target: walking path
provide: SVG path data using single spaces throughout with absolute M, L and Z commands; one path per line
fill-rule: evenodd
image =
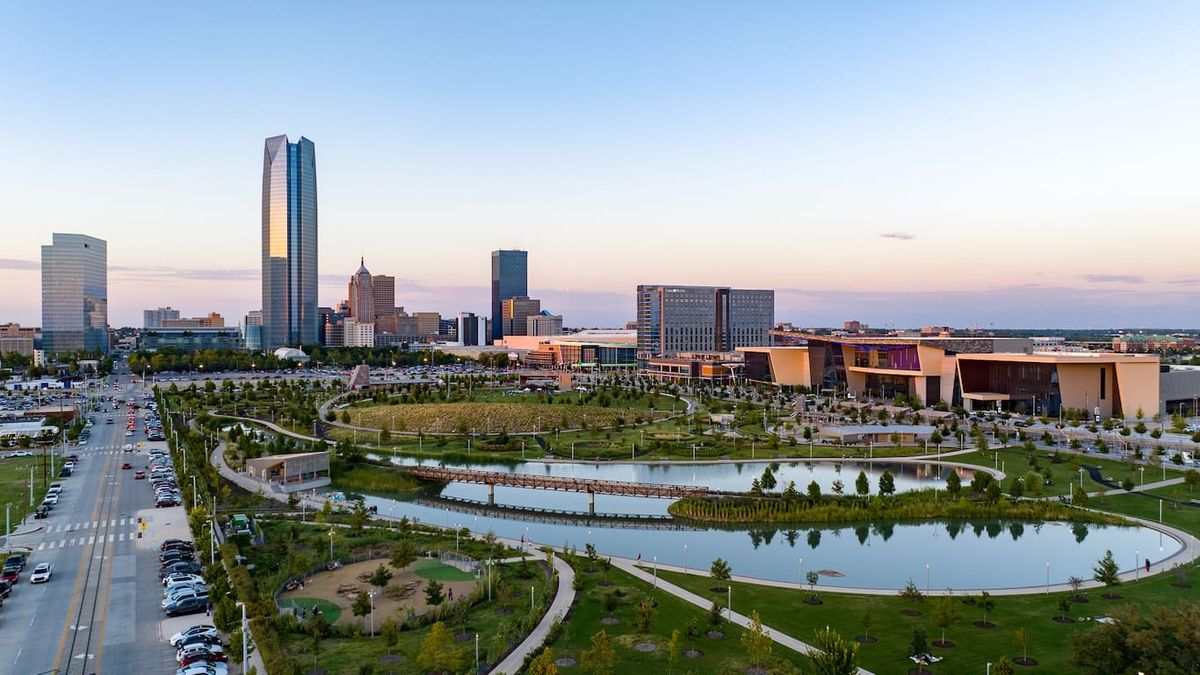
M 555 596 L 546 612 L 537 625 L 523 641 L 498 664 L 488 672 L 493 675 L 512 675 L 518 672 L 523 665 L 527 657 L 538 651 L 542 646 L 555 622 L 561 622 L 574 602 L 576 593 L 573 587 L 575 573 L 571 566 L 556 555 L 553 560 L 553 566 L 558 575 L 558 584 Z M 510 540 L 503 540 L 512 546 L 518 543 Z
M 615 558 L 611 560 L 616 567 L 678 598 L 703 609 L 710 609 L 712 602 L 669 582 L 660 579 L 637 566 L 637 562 L 626 558 Z M 795 638 L 763 624 L 763 632 L 777 643 L 802 654 L 808 654 L 819 651 L 814 647 Z M 726 616 L 729 621 L 746 629 L 750 628 L 750 619 L 746 616 L 726 608 Z M 857 672 L 861 675 L 871 675 L 870 671 L 860 668 Z

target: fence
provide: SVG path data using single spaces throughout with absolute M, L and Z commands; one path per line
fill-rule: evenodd
M 441 563 L 452 566 L 464 572 L 479 576 L 481 573 L 481 567 L 479 563 L 472 558 L 459 553 L 444 551 L 439 554 L 439 559 Z

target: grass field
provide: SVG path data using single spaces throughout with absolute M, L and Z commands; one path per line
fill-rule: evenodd
M 302 608 L 306 608 L 311 612 L 313 606 L 316 605 L 325 619 L 327 623 L 332 624 L 336 623 L 340 616 L 341 611 L 339 607 L 331 602 L 323 599 L 300 597 L 295 597 L 284 600 L 285 606 L 294 606 L 298 612 Z
M 35 468 L 35 498 L 40 500 L 41 496 L 40 486 L 39 457 L 20 457 L 0 459 L 0 506 L 11 503 L 10 520 L 14 527 L 28 513 L 33 509 L 29 504 L 29 488 L 30 466 Z
M 562 625 L 562 631 L 551 644 L 555 658 L 571 658 L 578 662 L 584 650 L 591 648 L 591 637 L 603 629 L 612 640 L 617 657 L 615 673 L 666 673 L 668 669 L 667 645 L 674 629 L 684 633 L 688 623 L 694 619 L 703 631 L 708 631 L 707 611 L 678 599 L 615 568 L 609 571 L 610 586 L 601 586 L 605 578 L 598 565 L 589 572 L 590 562 L 582 558 L 575 566 L 583 585 L 569 619 Z M 681 655 L 675 673 L 744 673 L 750 665 L 740 641 L 743 630 L 724 621 L 717 629 L 725 633 L 725 637 L 714 639 L 703 635 L 694 641 L 684 640 L 682 650 L 694 649 L 703 653 L 698 659 Z M 801 655 L 776 644 L 773 648 L 772 663 L 763 665 L 771 672 L 796 672 L 807 659 Z M 656 603 L 654 620 L 648 633 L 640 634 L 635 627 L 635 608 L 645 597 Z M 611 614 L 602 605 L 603 595 L 619 592 L 618 604 Z M 633 649 L 636 643 L 654 643 L 654 651 L 644 652 Z M 602 625 L 601 620 L 609 615 L 619 620 L 615 625 Z M 584 672 L 577 665 L 560 672 Z
M 457 568 L 442 563 L 436 559 L 426 558 L 421 558 L 414 563 L 413 568 L 417 575 L 425 579 L 441 581 L 469 581 L 475 579 L 474 575 L 462 571 Z
M 403 616 L 383 616 L 377 613 L 375 617 L 376 636 L 330 637 L 321 641 L 319 651 L 314 652 L 312 638 L 303 632 L 281 633 L 285 649 L 293 663 L 300 667 L 299 672 L 307 672 L 309 668 L 318 667 L 331 674 L 358 674 L 366 666 L 372 666 L 372 672 L 416 675 L 423 672 L 416 663 L 421 644 L 431 631 L 428 626 L 401 632 L 397 644 L 389 649 L 377 630 L 386 619 L 404 620 Z M 478 632 L 481 663 L 496 661 L 510 642 L 518 642 L 523 636 L 519 628 L 529 611 L 529 589 L 532 585 L 540 595 L 548 585 L 540 567 L 534 567 L 534 577 L 526 579 L 518 576 L 519 565 L 500 565 L 496 569 L 495 599 L 478 603 L 466 614 L 465 623 L 447 623 L 447 627 L 457 636 L 453 648 L 462 666 L 454 672 L 467 672 L 474 664 L 474 637 Z
M 804 605 L 809 592 L 734 582 L 732 596 L 735 611 L 746 613 L 752 609 L 759 610 L 765 624 L 808 642 L 816 631 L 828 625 L 847 638 L 865 634 L 862 618 L 868 611 L 874 619 L 870 635 L 879 641 L 860 646 L 860 664 L 877 673 L 905 673 L 914 665 L 907 659 L 913 628 L 925 628 L 930 642 L 941 638 L 941 630 L 931 622 L 934 599 L 912 603 L 895 596 L 867 596 L 820 592 L 821 605 Z M 982 609 L 955 600 L 953 606 L 959 610 L 959 618 L 946 632 L 947 640 L 956 644 L 952 649 L 931 648 L 932 652 L 944 658 L 933 672 L 954 673 L 983 673 L 986 664 L 1005 654 L 1011 658 L 1023 655 L 1014 631 L 1024 627 L 1030 636 L 1029 656 L 1040 661 L 1036 667 L 1022 668 L 1021 672 L 1071 673 L 1069 639 L 1075 633 L 1088 627 L 1087 623 L 1060 624 L 1052 619 L 1061 613 L 1057 606 L 1063 594 L 994 597 L 995 607 L 987 619 L 997 627 L 989 629 L 976 627 L 973 622 L 985 619 Z M 1087 592 L 1088 603 L 1072 605 L 1070 617 L 1099 616 L 1123 604 L 1150 605 L 1173 604 L 1185 591 L 1172 587 L 1173 576 L 1168 574 L 1119 588 L 1124 600 L 1103 600 L 1099 591 Z M 660 577 L 708 598 L 724 601 L 725 593 L 715 594 L 709 590 L 715 583 L 709 578 L 659 570 Z M 1194 568 L 1187 570 L 1192 584 L 1200 583 L 1200 573 Z M 915 609 L 922 614 L 912 618 L 901 613 L 906 609 Z
M 1102 455 L 1092 454 L 1082 456 L 1066 452 L 1060 453 L 1061 463 L 1051 463 L 1048 451 L 1040 450 L 1035 454 L 1038 461 L 1039 473 L 1046 469 L 1050 469 L 1052 485 L 1041 487 L 1044 495 L 1067 495 L 1080 486 L 1080 473 L 1078 468 L 1083 465 L 1100 467 L 1102 474 L 1114 478 L 1118 483 L 1127 477 L 1132 478 L 1136 484 L 1140 484 L 1143 474 L 1128 463 L 1106 458 Z M 1026 457 L 1026 452 L 1020 448 L 1002 448 L 993 450 L 979 451 L 945 458 L 950 461 L 1003 469 L 1009 477 L 1026 475 L 1032 468 Z M 1146 467 L 1144 478 L 1147 483 L 1161 480 L 1163 475 L 1161 467 Z M 1102 489 L 1101 485 L 1093 481 L 1086 470 L 1083 474 L 1083 484 L 1090 493 Z M 1180 471 L 1167 468 L 1166 473 L 1168 479 L 1182 476 Z
M 606 427 L 634 423 L 637 419 L 651 417 L 652 412 L 635 408 L 541 404 L 508 402 L 461 402 L 390 405 L 349 408 L 351 424 L 363 427 L 401 431 L 439 433 L 485 433 L 551 431 L 556 428 L 564 429 L 581 428 L 586 425 Z M 655 411 L 654 418 L 667 415 L 667 411 Z

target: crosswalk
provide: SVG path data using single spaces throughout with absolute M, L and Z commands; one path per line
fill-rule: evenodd
M 93 520 L 49 525 L 45 530 L 45 540 L 34 548 L 39 551 L 115 542 L 132 541 L 137 538 L 137 518 L 123 517 L 104 520 Z
M 44 532 L 48 534 L 70 532 L 76 532 L 82 530 L 97 529 L 106 525 L 109 527 L 116 527 L 129 525 L 132 526 L 137 524 L 136 518 L 129 518 L 124 517 L 106 520 L 81 521 L 76 523 L 68 523 L 54 524 L 47 526 Z
M 36 547 L 36 551 L 51 550 L 79 546 L 128 541 L 136 540 L 136 530 L 128 532 L 112 533 L 107 534 L 73 537 L 39 543 Z

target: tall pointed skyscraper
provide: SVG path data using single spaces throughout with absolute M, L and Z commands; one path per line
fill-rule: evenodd
M 314 344 L 318 342 L 317 281 L 317 199 L 314 143 L 302 136 L 297 143 L 289 143 L 286 134 L 266 139 L 264 151 L 262 205 L 262 347 L 268 351 L 286 345 Z

